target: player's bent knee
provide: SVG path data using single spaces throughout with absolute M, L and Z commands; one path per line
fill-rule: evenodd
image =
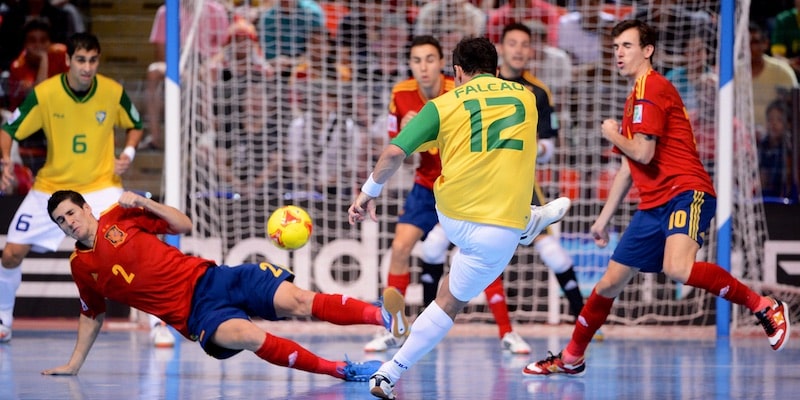
M 609 277 L 608 274 L 604 274 L 594 287 L 594 291 L 599 295 L 608 298 L 616 298 L 622 291 L 628 283 L 629 279 L 620 280 Z
M 534 242 L 534 248 L 537 252 L 544 263 L 549 268 L 556 274 L 562 273 L 568 270 L 573 264 L 572 259 L 565 249 L 563 248 L 555 237 L 548 235 L 543 235 Z
M 425 262 L 429 264 L 444 264 L 446 260 L 448 248 L 449 248 L 449 241 L 443 246 L 437 243 L 428 243 L 427 240 L 422 243 L 422 250 L 420 258 Z
M 310 316 L 312 312 L 313 303 L 316 292 L 311 291 L 300 288 L 288 281 L 284 281 L 280 285 L 277 290 L 273 299 L 276 310 L 280 317 L 287 316 Z
M 665 263 L 662 270 L 665 275 L 671 279 L 681 283 L 687 282 L 691 273 L 692 264 L 684 265 L 679 263 L 675 264 L 671 263 Z
M 265 332 L 259 328 L 251 321 L 238 318 L 234 318 L 225 321 L 218 327 L 211 339 L 215 344 L 229 349 L 238 350 L 244 349 L 254 351 L 258 349 L 263 343 L 265 336 Z
M 399 260 L 408 260 L 411 254 L 413 247 L 415 243 L 408 244 L 397 240 L 392 241 L 392 258 L 395 258 Z
M 603 297 L 608 298 L 616 298 L 622 290 L 618 290 L 615 286 L 602 285 L 599 281 L 594 289 L 597 294 Z
M 436 225 L 427 235 L 425 239 L 422 243 L 422 250 L 421 259 L 425 262 L 431 264 L 442 264 L 445 262 L 450 243 L 443 229 L 440 225 Z

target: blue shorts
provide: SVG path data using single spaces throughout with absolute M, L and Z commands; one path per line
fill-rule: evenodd
M 416 183 L 408 194 L 405 201 L 403 212 L 399 217 L 398 222 L 413 225 L 417 227 L 423 231 L 422 241 L 427 235 L 439 222 L 436 207 L 435 198 L 432 190 Z
M 284 281 L 293 281 L 294 276 L 288 269 L 264 262 L 259 264 L 245 264 L 233 267 L 223 265 L 209 268 L 205 274 L 198 281 L 192 301 L 192 310 L 188 320 L 188 328 L 191 338 L 198 341 L 207 354 L 218 359 L 226 359 L 242 351 L 224 348 L 213 343 L 210 339 L 223 322 L 236 318 L 249 320 L 252 315 L 271 321 L 278 320 L 273 301 L 278 287 Z
M 667 237 L 674 234 L 686 234 L 698 243 L 702 248 L 704 236 L 715 214 L 716 204 L 716 198 L 706 193 L 695 191 L 687 191 L 678 195 L 662 206 L 646 210 L 640 210 L 635 213 L 629 225 L 624 232 L 610 259 L 629 267 L 637 268 L 644 272 L 658 273 L 662 271 L 665 245 Z

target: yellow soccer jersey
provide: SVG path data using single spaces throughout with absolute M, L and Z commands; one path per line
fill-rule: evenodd
M 435 183 L 434 190 L 438 209 L 445 215 L 451 218 L 487 224 L 524 229 L 530 217 L 530 204 L 533 187 L 537 147 L 536 139 L 538 118 L 535 95 L 520 84 L 484 74 L 428 102 L 391 143 L 402 148 L 408 154 L 434 147 L 439 147 L 442 164 L 442 173 Z
M 40 129 L 44 130 L 48 145 L 46 162 L 36 176 L 33 189 L 48 193 L 63 189 L 88 192 L 110 187 L 121 187 L 121 178 L 114 173 L 115 156 L 114 127 L 141 129 L 140 115 L 120 84 L 102 75 L 97 74 L 90 90 L 83 98 L 78 98 L 68 86 L 66 74 L 60 74 L 48 79 L 35 87 L 16 111 L 12 120 L 3 127 L 15 140 L 22 140 Z

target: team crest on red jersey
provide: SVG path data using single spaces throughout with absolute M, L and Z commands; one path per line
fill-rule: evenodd
M 115 247 L 116 247 L 123 243 L 126 237 L 126 233 L 119 228 L 115 225 L 107 230 L 104 237 Z

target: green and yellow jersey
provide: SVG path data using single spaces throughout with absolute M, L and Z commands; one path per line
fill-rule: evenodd
M 434 186 L 437 207 L 443 214 L 451 218 L 487 224 L 524 229 L 530 217 L 530 201 L 533 188 L 537 148 L 536 142 L 538 117 L 535 96 L 521 84 L 500 79 L 488 74 L 483 74 L 441 96 L 429 101 L 392 142 L 409 154 L 438 146 L 442 162 L 442 172 Z
M 114 80 L 98 74 L 86 96 L 78 97 L 69 87 L 65 73 L 50 78 L 35 87 L 15 112 L 13 118 L 2 127 L 16 140 L 24 139 L 40 129 L 44 130 L 48 145 L 46 162 L 35 178 L 33 189 L 48 193 L 65 188 L 84 193 L 110 187 L 121 187 L 121 178 L 114 173 L 115 157 L 114 126 L 129 129 L 141 129 L 140 115 L 121 85 Z

